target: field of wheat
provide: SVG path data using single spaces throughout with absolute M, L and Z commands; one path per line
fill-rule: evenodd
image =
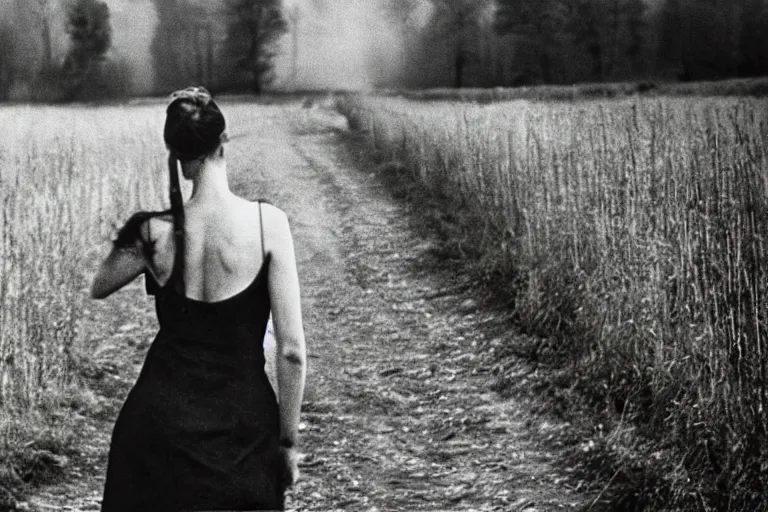
M 78 328 L 87 299 L 90 274 L 96 267 L 91 263 L 104 253 L 116 227 L 136 208 L 160 208 L 165 197 L 165 160 L 162 139 L 162 109 L 146 107 L 71 108 L 30 106 L 7 106 L 0 110 L 0 216 L 0 403 L 0 469 L 24 447 L 46 438 L 48 446 L 67 441 L 66 413 L 51 420 L 50 414 L 76 399 L 78 389 L 76 364 L 86 355 L 79 352 Z
M 420 102 L 397 98 L 349 96 L 338 103 L 353 128 L 360 129 L 383 160 L 397 162 L 459 213 L 480 220 L 467 244 L 479 249 L 486 273 L 509 289 L 519 326 L 546 339 L 537 348 L 537 355 L 568 369 L 569 383 L 617 420 L 601 438 L 631 472 L 633 466 L 649 465 L 659 480 L 639 485 L 661 488 L 657 501 L 705 510 L 759 510 L 768 507 L 765 478 L 768 455 L 767 308 L 768 274 L 768 111 L 765 100 L 737 98 L 636 98 L 582 102 L 507 102 L 483 105 L 454 102 Z M 627 446 L 648 438 L 657 449 L 652 460 L 638 461 Z
M 519 326 L 543 340 L 535 346 L 536 357 L 566 370 L 567 384 L 616 420 L 599 437 L 630 475 L 643 474 L 646 487 L 659 487 L 658 501 L 706 510 L 757 510 L 768 508 L 765 480 L 768 440 L 766 363 L 768 190 L 768 111 L 765 100 L 737 98 L 629 98 L 608 101 L 558 102 L 514 101 L 484 105 L 348 95 L 337 106 L 384 161 L 395 161 L 454 211 L 473 219 L 471 235 L 457 244 L 468 253 L 478 253 L 481 270 L 514 297 L 514 315 Z M 105 251 L 116 227 L 137 209 L 160 209 L 166 202 L 165 150 L 162 143 L 163 108 L 150 106 L 62 107 L 7 106 L 0 109 L 0 329 L 0 486 L 5 459 L 52 428 L 67 436 L 61 414 L 48 421 L 46 415 L 72 401 L 77 394 L 77 366 L 82 359 L 78 326 L 86 314 L 87 290 L 94 260 Z M 254 117 L 246 107 L 229 111 L 245 125 Z M 647 441 L 652 448 L 645 459 L 634 448 Z M 658 478 L 649 480 L 639 469 L 649 468 Z

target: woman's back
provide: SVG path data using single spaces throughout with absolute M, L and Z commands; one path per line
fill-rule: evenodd
M 232 195 L 228 200 L 208 203 L 204 201 L 191 201 L 185 205 L 186 224 L 184 232 L 184 264 L 183 275 L 187 297 L 196 301 L 215 302 L 226 300 L 247 288 L 257 276 L 263 264 L 267 252 L 264 230 L 269 230 L 271 222 L 265 221 L 276 208 L 268 204 L 251 202 Z M 173 270 L 175 247 L 171 216 L 151 218 L 146 225 L 146 235 L 153 247 L 150 269 L 158 284 L 164 286 L 170 278 Z

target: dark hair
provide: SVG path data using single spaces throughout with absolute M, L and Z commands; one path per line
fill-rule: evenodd
M 207 90 L 201 87 L 190 87 L 172 94 L 173 99 L 167 109 L 167 115 L 164 130 L 164 140 L 170 152 L 168 160 L 170 179 L 170 200 L 174 226 L 175 255 L 174 262 L 173 286 L 181 294 L 185 294 L 185 286 L 183 277 L 184 257 L 184 230 L 185 220 L 183 204 L 178 175 L 178 161 L 186 162 L 202 158 L 216 151 L 226 138 L 225 131 L 226 125 L 225 118 Z
M 174 153 L 180 161 L 184 162 L 198 159 L 215 151 L 223 141 L 226 125 L 225 118 L 207 90 L 201 87 L 191 87 L 171 94 L 173 99 L 167 109 L 167 116 L 164 131 L 164 137 L 167 147 Z

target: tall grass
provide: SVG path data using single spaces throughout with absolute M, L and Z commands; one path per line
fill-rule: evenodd
M 83 306 L 88 297 L 87 274 L 94 269 L 93 260 L 104 251 L 116 225 L 121 224 L 136 208 L 160 208 L 165 192 L 164 149 L 162 145 L 162 110 L 155 108 L 65 108 L 14 106 L 0 109 L 0 313 L 0 470 L 16 451 L 56 425 L 45 426 L 41 411 L 55 409 L 76 387 L 77 361 L 86 355 L 78 353 L 78 325 L 83 317 Z
M 515 299 L 515 312 L 522 327 L 547 338 L 535 354 L 567 366 L 572 384 L 621 421 L 605 441 L 611 443 L 623 435 L 618 429 L 638 431 L 658 448 L 656 460 L 627 461 L 628 465 L 646 465 L 658 473 L 657 503 L 706 510 L 768 510 L 768 437 L 766 364 L 768 191 L 768 111 L 765 100 L 732 98 L 714 99 L 653 98 L 553 104 L 518 101 L 484 106 L 458 103 L 423 103 L 400 99 L 351 96 L 340 102 L 340 109 L 386 159 L 404 162 L 416 179 L 474 217 L 483 219 L 473 240 L 483 250 L 488 272 L 503 277 Z

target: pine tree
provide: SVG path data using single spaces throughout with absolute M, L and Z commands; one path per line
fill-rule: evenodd
M 287 22 L 283 16 L 281 0 L 230 0 L 227 5 L 230 18 L 227 31 L 226 54 L 231 61 L 230 72 L 236 77 L 240 76 L 249 83 L 251 91 L 260 95 L 264 86 L 271 82 L 275 56 L 274 45 L 287 29 Z
M 437 14 L 436 18 L 439 26 L 438 32 L 444 40 L 448 34 L 453 45 L 453 84 L 455 88 L 461 88 L 464 84 L 464 76 L 465 68 L 474 57 L 470 40 L 478 28 L 479 19 L 482 12 L 488 5 L 488 0 L 432 0 Z
M 99 67 L 103 62 L 112 42 L 112 33 L 109 8 L 105 2 L 98 0 L 75 0 L 69 7 L 67 19 L 67 32 L 70 38 L 70 47 L 64 63 L 64 70 L 67 77 L 69 93 L 73 96 L 78 96 L 85 82 L 89 79 L 93 79 L 100 71 Z

